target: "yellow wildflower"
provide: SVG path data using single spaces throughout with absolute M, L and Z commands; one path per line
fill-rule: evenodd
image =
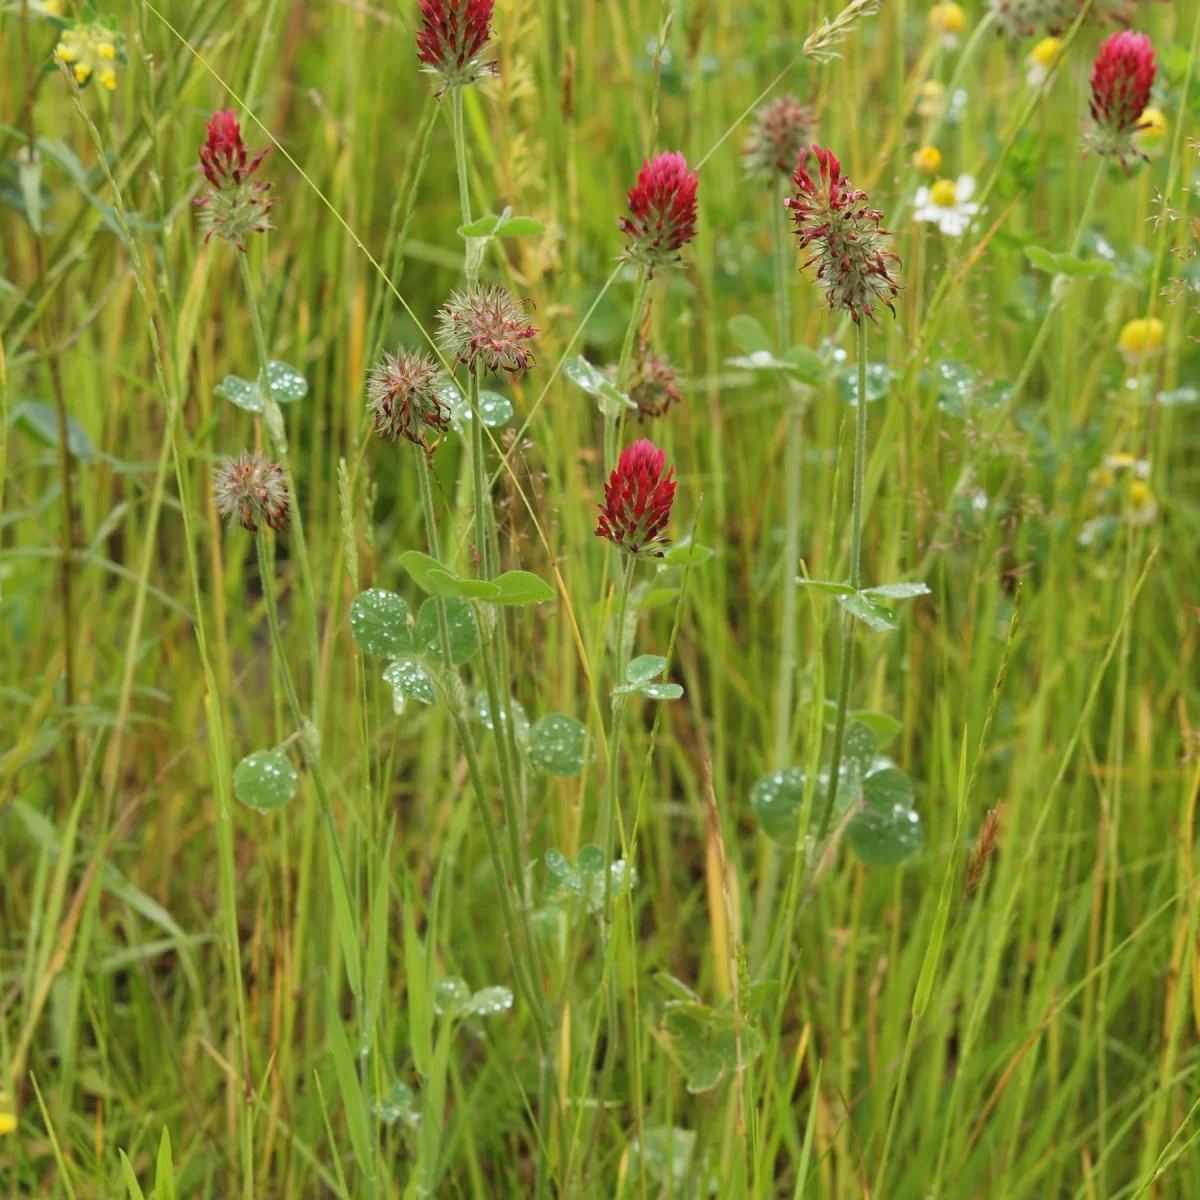
M 936 80 L 927 80 L 921 87 L 917 106 L 917 114 L 924 119 L 934 119 L 941 113 L 945 92 L 945 85 Z
M 1136 359 L 1155 354 L 1161 349 L 1164 336 L 1164 326 L 1162 321 L 1156 317 L 1135 318 L 1125 324 L 1121 331 L 1118 341 L 1119 348 L 1128 358 Z
M 966 21 L 964 10 L 952 0 L 943 0 L 932 7 L 928 13 L 928 23 L 931 30 L 936 33 L 949 35 L 953 35 L 961 32 L 965 25 Z
M 936 174 L 942 165 L 942 156 L 939 150 L 931 144 L 920 148 L 914 153 L 912 161 L 914 167 L 923 174 L 932 175 Z

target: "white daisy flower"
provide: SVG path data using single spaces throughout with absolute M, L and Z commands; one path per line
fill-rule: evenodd
M 970 226 L 979 209 L 979 205 L 969 202 L 975 187 L 975 181 L 970 175 L 959 175 L 958 180 L 940 179 L 931 186 L 918 189 L 914 199 L 914 220 L 935 223 L 945 236 L 957 238 L 961 236 Z

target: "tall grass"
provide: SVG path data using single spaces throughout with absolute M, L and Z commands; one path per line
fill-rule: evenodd
M 1194 865 L 1200 773 L 1200 360 L 1195 295 L 1199 6 L 1136 4 L 1133 26 L 1153 36 L 1165 129 L 1129 169 L 1080 151 L 1090 63 L 1108 27 L 1085 5 L 1050 78 L 1026 79 L 1034 37 L 1001 37 L 978 2 L 950 47 L 916 6 L 749 1 L 497 0 L 492 78 L 444 94 L 416 68 L 416 3 L 135 2 L 106 9 L 126 43 L 114 93 L 51 64 L 60 29 L 30 0 L 0 8 L 0 962 L 0 1196 L 381 1197 L 403 1196 L 1182 1197 L 1200 1194 L 1200 886 Z M 893 230 L 901 294 L 866 330 L 860 375 L 854 323 L 828 309 L 778 212 L 791 186 L 746 178 L 739 155 L 755 107 L 787 91 L 815 110 L 817 133 Z M 512 380 L 460 378 L 456 422 L 429 453 L 371 436 L 364 381 L 381 350 L 428 345 L 445 299 L 475 274 L 529 301 L 537 366 Z M 236 248 L 204 239 L 194 213 L 205 119 L 231 106 L 266 159 L 275 228 Z M 627 565 L 593 530 L 618 449 L 645 435 L 664 448 L 678 475 L 671 556 Z M 674 269 L 619 263 L 626 195 L 645 156 L 679 148 L 700 174 L 698 234 Z M 922 840 L 897 866 L 867 865 L 853 819 L 864 792 L 856 767 L 824 781 L 844 717 L 912 780 Z M 210 496 L 214 469 L 243 446 L 282 458 L 304 534 L 226 529 Z M 393 592 L 416 620 L 432 704 L 393 688 L 365 646 L 357 595 Z M 938 145 L 946 178 L 972 174 L 982 212 L 959 239 L 918 220 L 916 148 Z M 520 607 L 425 597 L 415 550 L 466 581 L 531 571 L 551 599 Z M 611 406 L 646 345 L 678 368 L 682 400 L 651 424 Z M 263 812 L 237 802 L 244 756 L 278 749 L 298 778 L 289 803 Z M 294 365 L 308 394 L 255 415 L 225 398 L 269 360 Z M 792 840 L 768 839 L 752 800 L 774 771 L 788 779 Z M 853 622 L 828 587 L 926 584 Z M 490 239 L 475 259 L 458 226 L 507 209 L 543 230 Z M 632 659 L 662 655 L 673 701 L 622 688 Z M 1161 347 L 1140 357 L 1128 321 L 1161 319 Z M 928 80 L 949 83 L 950 104 L 928 109 Z M 553 746 L 524 732 L 561 713 Z M 466 627 L 479 635 L 475 657 L 453 661 Z

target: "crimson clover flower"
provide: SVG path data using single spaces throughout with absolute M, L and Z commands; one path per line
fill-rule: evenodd
M 216 235 L 245 250 L 244 238 L 251 232 L 264 232 L 271 227 L 268 216 L 273 200 L 266 195 L 271 184 L 253 178 L 267 151 L 266 147 L 250 158 L 233 110 L 217 111 L 206 125 L 207 137 L 199 152 L 201 167 L 209 186 L 195 202 L 207 231 L 205 241 Z
M 767 180 L 778 174 L 790 176 L 812 134 L 814 123 L 812 111 L 801 104 L 794 95 L 786 95 L 760 107 L 756 112 L 742 152 L 742 161 L 746 173 L 752 177 Z
M 453 294 L 439 312 L 441 344 L 454 363 L 464 363 L 471 373 L 494 373 L 501 370 L 520 376 L 535 361 L 528 343 L 540 331 L 527 322 L 523 301 L 516 299 L 504 286 L 494 283 L 474 284 Z
M 473 83 L 477 77 L 497 74 L 496 61 L 484 61 L 483 52 L 492 34 L 491 25 L 495 0 L 420 0 L 421 26 L 417 34 L 418 57 L 426 70 L 439 76 L 443 84 L 441 91 Z
M 243 527 L 250 532 L 257 532 L 260 520 L 277 533 L 287 529 L 289 514 L 289 499 L 287 483 L 280 466 L 268 461 L 260 451 L 243 451 L 235 458 L 227 458 L 214 475 L 213 494 L 217 509 L 221 516 L 238 519 Z
M 889 273 L 889 264 L 900 260 L 890 249 L 889 233 L 879 226 L 884 214 L 867 206 L 867 194 L 841 175 L 841 165 L 831 151 L 814 145 L 812 149 L 818 164 L 818 179 L 814 179 L 806 170 L 804 153 L 791 179 L 799 194 L 784 201 L 792 213 L 802 249 L 814 251 L 804 265 L 817 264 L 816 276 L 825 293 L 832 311 L 847 311 L 857 324 L 863 314 L 873 319 L 875 307 L 881 302 L 894 311 L 892 299 L 900 289 Z
M 426 428 L 442 431 L 449 427 L 450 409 L 438 394 L 438 387 L 445 381 L 443 371 L 429 353 L 401 349 L 394 355 L 385 352 L 369 373 L 367 386 L 368 404 L 375 431 L 387 441 L 394 442 L 401 436 L 428 450 L 425 435 Z
M 599 506 L 600 513 L 596 535 L 605 538 L 622 550 L 634 556 L 662 557 L 662 548 L 670 543 L 663 533 L 669 520 L 676 488 L 673 466 L 664 474 L 665 452 L 643 438 L 623 450 L 606 486 L 604 503 Z
M 679 250 L 695 237 L 696 201 L 698 178 L 695 171 L 689 169 L 683 153 L 669 152 L 644 161 L 627 199 L 631 217 L 620 218 L 619 227 L 629 240 L 625 256 L 644 265 L 652 271 L 656 266 L 673 265 L 679 262 Z
M 1154 51 L 1148 36 L 1130 31 L 1122 31 L 1112 35 L 1102 44 L 1093 64 L 1090 77 L 1091 95 L 1089 106 L 1090 121 L 1086 139 L 1089 146 L 1101 155 L 1117 157 L 1125 167 L 1127 155 L 1145 156 L 1134 145 L 1133 137 L 1142 127 L 1141 116 L 1148 106 L 1157 69 Z

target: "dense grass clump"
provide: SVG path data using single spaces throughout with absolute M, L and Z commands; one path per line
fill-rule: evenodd
M 1020 0 L 937 4 L 687 0 L 88 1 L 6 0 L 0 22 L 0 1197 L 895 1197 L 1187 1197 L 1200 1195 L 1200 555 L 1200 5 Z

